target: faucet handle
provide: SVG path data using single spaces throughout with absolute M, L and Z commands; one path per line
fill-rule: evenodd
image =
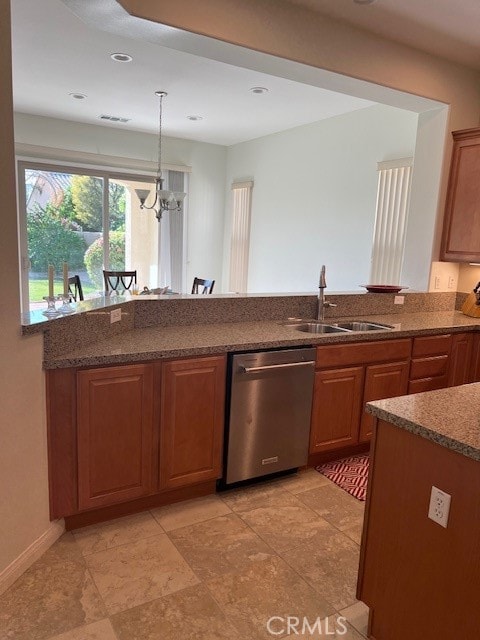
M 337 307 L 337 304 L 333 303 L 330 302 L 325 300 L 324 303 L 324 307 Z

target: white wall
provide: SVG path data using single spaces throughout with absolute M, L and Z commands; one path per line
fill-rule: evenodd
M 251 238 L 248 292 L 281 291 L 314 291 L 318 285 L 318 275 L 321 264 L 327 264 L 327 284 L 330 291 L 358 290 L 358 285 L 368 282 L 375 212 L 377 180 L 376 162 L 414 155 L 418 114 L 380 105 L 371 107 L 230 147 L 227 159 L 227 190 L 233 181 L 248 178 L 254 180 L 252 203 Z M 227 199 L 225 234 L 225 273 L 228 277 L 231 216 L 231 201 Z
M 192 170 L 189 180 L 189 196 L 187 204 L 187 271 L 186 278 L 187 288 L 196 276 L 221 280 L 223 245 L 223 222 L 225 206 L 225 186 L 226 147 L 181 139 L 164 137 L 162 157 L 164 163 L 190 166 Z M 33 145 L 151 161 L 156 164 L 158 137 L 154 135 L 124 130 L 114 127 L 90 125 L 43 117 L 17 113 L 14 120 L 15 128 L 15 142 Z
M 404 258 L 400 283 L 413 289 L 428 290 L 432 260 L 434 256 L 434 246 L 440 242 L 435 236 L 441 233 L 441 225 L 437 223 L 437 213 L 441 183 L 448 109 L 446 107 L 419 114 L 415 151 L 415 160 L 411 188 L 411 194 L 407 225 Z
M 47 546 L 37 545 L 36 550 L 47 548 L 57 534 L 49 521 L 44 375 L 42 369 L 43 340 L 41 335 L 26 338 L 21 336 L 20 321 L 19 272 L 15 186 L 15 168 L 13 158 L 13 125 L 10 66 L 9 3 L 0 2 L 0 95 L 0 121 L 2 125 L 0 152 L 0 191 L 2 195 L 0 246 L 0 260 L 3 279 L 2 294 L 0 298 L 0 386 L 2 393 L 0 408 L 0 593 L 36 558 L 32 545 L 35 541 L 49 539 Z

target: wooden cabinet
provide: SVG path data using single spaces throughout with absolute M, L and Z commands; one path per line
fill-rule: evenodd
M 473 381 L 472 374 L 475 375 L 475 368 L 472 373 L 472 362 L 474 342 L 474 335 L 471 333 L 461 333 L 452 335 L 452 345 L 450 357 L 449 376 L 448 386 L 454 386 L 461 385 Z
M 480 382 L 480 334 L 475 333 L 473 336 L 472 353 L 470 375 L 470 382 Z
M 452 334 L 443 334 L 441 335 L 414 337 L 412 351 L 412 357 L 410 369 L 410 380 L 408 388 L 408 393 L 415 393 L 443 388 L 448 386 L 449 378 L 449 362 L 452 345 Z
M 352 367 L 322 371 L 316 371 L 315 376 L 310 443 L 310 453 L 318 453 L 355 444 L 358 442 L 358 426 L 360 418 L 363 387 L 364 367 Z
M 211 357 L 166 363 L 163 368 L 162 378 L 161 413 L 162 433 L 160 451 L 160 476 L 162 488 L 176 488 L 220 477 L 222 472 L 222 451 L 224 423 L 225 373 L 225 359 L 221 357 Z
M 369 485 L 366 506 L 356 596 L 370 608 L 369 637 L 384 640 L 404 640 L 408 638 L 427 640 L 445 640 L 479 638 L 480 608 L 477 603 L 480 586 L 479 506 L 480 484 L 479 462 L 437 443 L 379 419 L 374 448 L 371 452 Z M 440 487 L 452 497 L 447 529 L 428 519 L 427 514 L 432 486 Z M 455 416 L 445 408 L 445 421 L 455 420 Z M 422 414 L 422 425 L 429 417 L 425 410 Z
M 411 346 L 411 339 L 386 340 L 359 343 L 321 346 L 317 348 L 316 368 L 310 442 L 310 455 L 344 448 L 368 442 L 371 437 L 374 420 L 364 410 L 365 402 L 407 394 Z
M 220 356 L 141 364 L 132 364 L 83 370 L 61 369 L 47 372 L 48 433 L 51 518 L 65 517 L 69 528 L 187 498 L 214 492 L 215 481 L 222 474 L 222 450 L 224 413 L 226 356 Z
M 480 262 L 480 128 L 453 132 L 454 143 L 447 194 L 442 241 L 441 258 L 448 261 L 473 262 Z
M 409 360 L 385 364 L 366 366 L 365 382 L 363 398 L 363 405 L 371 401 L 405 395 L 408 389 L 409 373 Z M 373 432 L 375 418 L 370 414 L 363 411 L 360 425 L 359 442 L 365 442 L 370 440 Z
M 153 365 L 139 364 L 81 371 L 77 375 L 77 429 L 78 451 L 78 506 L 80 510 L 100 507 L 138 498 L 154 491 L 154 467 L 155 463 L 153 417 Z

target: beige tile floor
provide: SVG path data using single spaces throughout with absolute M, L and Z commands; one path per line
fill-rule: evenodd
M 285 478 L 161 508 L 67 533 L 0 598 L 0 640 L 252 640 L 297 637 L 302 627 L 295 627 L 295 618 L 308 620 L 302 637 L 359 640 L 366 638 L 368 610 L 355 596 L 363 505 L 314 470 L 308 470 Z M 288 615 L 292 626 L 288 629 Z

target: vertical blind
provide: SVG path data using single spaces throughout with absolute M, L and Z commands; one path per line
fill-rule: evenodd
M 233 292 L 242 293 L 247 293 L 250 231 L 251 199 L 253 182 L 249 181 L 232 184 L 233 198 L 233 207 L 230 262 L 230 267 L 229 290 Z
M 378 183 L 375 222 L 371 265 L 370 284 L 400 284 L 400 280 L 403 260 L 413 162 L 413 158 L 405 158 L 397 160 L 378 163 Z

